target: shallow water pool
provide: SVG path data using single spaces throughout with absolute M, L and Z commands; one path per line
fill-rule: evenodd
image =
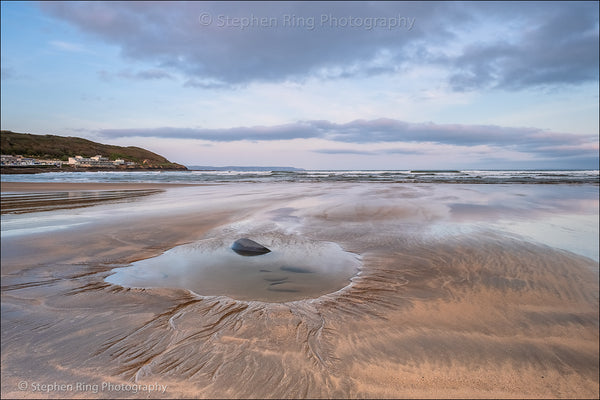
M 107 282 L 127 287 L 140 288 L 171 287 L 187 289 L 199 295 L 206 296 L 224 295 L 239 300 L 273 302 L 285 302 L 318 297 L 341 289 L 350 284 L 350 280 L 359 271 L 360 259 L 357 255 L 343 250 L 338 244 L 331 242 L 313 241 L 296 237 L 286 238 L 262 238 L 261 242 L 271 249 L 271 253 L 255 256 L 245 256 L 238 254 L 230 248 L 233 241 L 210 239 L 176 247 L 156 257 L 135 262 L 131 266 L 113 269 L 114 273 L 106 278 Z

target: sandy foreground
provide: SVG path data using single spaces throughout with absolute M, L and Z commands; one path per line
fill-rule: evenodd
M 2 281 L 1 394 L 3 398 L 408 398 L 597 398 L 599 394 L 598 187 L 579 185 L 464 185 L 322 184 L 229 184 L 205 186 L 2 183 L 2 247 Z M 178 246 L 199 243 L 222 243 L 225 247 L 241 236 L 266 243 L 293 246 L 301 240 L 333 242 L 360 258 L 360 272 L 343 286 L 329 294 L 286 302 L 243 301 L 226 296 L 197 294 L 181 288 L 131 288 L 105 282 L 111 270 L 159 255 Z

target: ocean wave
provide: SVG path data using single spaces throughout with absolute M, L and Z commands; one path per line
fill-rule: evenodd
M 10 174 L 1 176 L 1 182 L 81 182 L 85 183 L 102 182 L 165 183 L 185 183 L 192 184 L 242 182 L 246 183 L 261 182 L 375 182 L 404 183 L 442 183 L 455 184 L 459 183 L 480 184 L 600 184 L 599 170 L 521 170 L 505 171 L 483 170 L 365 170 L 313 170 L 291 171 L 206 171 L 192 170 L 190 171 L 146 171 L 124 172 L 109 171 L 89 172 L 53 172 L 38 174 Z

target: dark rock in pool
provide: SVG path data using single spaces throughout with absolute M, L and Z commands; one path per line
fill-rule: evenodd
M 253 256 L 265 254 L 270 252 L 269 249 L 254 241 L 250 239 L 246 238 L 237 239 L 233 244 L 231 248 L 238 254 L 245 256 Z

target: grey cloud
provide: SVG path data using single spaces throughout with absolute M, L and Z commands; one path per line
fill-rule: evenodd
M 402 3 L 389 3 L 385 5 L 362 3 L 343 4 L 337 3 L 233 3 L 195 2 L 170 4 L 162 3 L 60 3 L 42 4 L 43 9 L 55 16 L 68 21 L 85 31 L 120 47 L 124 57 L 152 61 L 165 68 L 174 68 L 196 78 L 222 81 L 232 84 L 259 80 L 272 81 L 305 76 L 309 74 L 324 74 L 333 69 L 342 69 L 336 75 L 347 76 L 361 73 L 363 64 L 371 70 L 366 72 L 393 70 L 393 66 L 374 67 L 368 65 L 381 48 L 400 49 L 412 38 L 421 36 L 428 23 L 413 26 L 409 33 L 399 30 L 344 28 L 319 23 L 324 15 L 332 22 L 351 16 L 394 17 L 401 16 L 423 20 L 435 9 L 448 7 L 438 4 L 425 7 Z M 264 19 L 276 21 L 268 26 L 242 29 L 236 25 L 236 19 L 245 18 L 252 21 Z M 316 28 L 312 29 L 298 23 L 315 17 Z M 202 25 L 202 16 L 207 16 L 209 25 Z M 355 65 L 349 70 L 341 67 Z
M 85 47 L 77 43 L 68 42 L 56 40 L 50 42 L 51 46 L 62 51 L 81 53 L 84 52 L 89 52 Z
M 125 77 L 129 78 L 145 80 L 166 79 L 173 79 L 173 77 L 168 73 L 162 70 L 156 69 L 151 69 L 147 70 L 139 71 Z
M 216 89 L 221 88 L 230 87 L 232 86 L 222 81 L 209 80 L 205 79 L 201 80 L 197 79 L 188 79 L 183 86 L 187 88 L 193 88 L 212 89 Z
M 363 143 L 376 142 L 429 142 L 459 145 L 504 145 L 537 146 L 554 144 L 561 144 L 573 139 L 572 135 L 545 132 L 534 128 L 510 128 L 491 125 L 461 125 L 457 124 L 409 123 L 393 119 L 382 118 L 374 120 L 358 120 L 343 124 L 336 124 L 324 121 L 316 121 L 308 122 L 320 131 L 320 137 L 343 142 Z
M 104 70 L 97 71 L 98 77 L 102 80 L 106 81 L 110 81 L 116 78 L 120 79 L 135 80 L 148 80 L 171 79 L 175 79 L 172 75 L 165 71 L 160 69 L 148 69 L 134 72 L 130 70 L 124 70 L 117 72 L 111 72 Z
M 200 88 L 224 87 L 258 81 L 302 80 L 313 75 L 322 79 L 343 79 L 359 76 L 402 73 L 406 68 L 433 65 L 450 68 L 449 83 L 456 91 L 491 87 L 518 89 L 530 86 L 574 84 L 598 79 L 598 2 L 505 3 L 389 2 L 175 2 L 44 2 L 40 7 L 51 15 L 69 22 L 83 31 L 119 47 L 124 58 L 152 62 L 157 68 L 175 71 L 186 76 L 185 86 Z M 509 24 L 514 27 L 512 39 L 500 37 L 492 42 L 461 43 L 459 38 L 481 29 L 493 32 Z M 411 27 L 365 29 L 367 18 L 408 18 L 413 20 Z M 463 47 L 451 55 L 432 49 L 443 49 L 458 45 Z M 361 18 L 361 26 L 350 26 L 352 18 Z M 254 25 L 243 29 L 243 20 Z
M 552 159 L 553 158 L 583 158 L 585 157 L 598 159 L 598 148 L 594 148 L 590 146 L 586 147 L 580 146 L 564 145 L 555 146 L 541 147 L 536 149 L 537 153 L 541 156 Z
M 155 137 L 204 140 L 215 142 L 224 142 L 245 140 L 254 141 L 263 141 L 320 138 L 336 142 L 357 144 L 378 143 L 428 143 L 471 147 L 484 145 L 514 151 L 533 154 L 537 157 L 550 159 L 557 158 L 598 158 L 598 137 L 593 135 L 578 135 L 550 132 L 534 128 L 518 128 L 489 125 L 460 125 L 456 124 L 410 123 L 398 120 L 381 118 L 374 120 L 358 120 L 343 124 L 320 120 L 299 122 L 273 126 L 240 127 L 220 129 L 190 128 L 175 128 L 169 127 L 146 129 L 107 129 L 97 132 L 107 138 L 136 137 Z M 374 151 L 334 148 L 314 150 L 319 153 L 332 154 L 360 154 L 364 155 L 385 154 L 415 154 L 415 151 L 400 147 L 392 147 L 387 149 Z
M 107 129 L 98 131 L 102 135 L 109 138 L 128 137 L 163 137 L 185 139 L 194 139 L 223 142 L 243 140 L 257 141 L 262 140 L 287 140 L 301 138 L 311 138 L 316 137 L 320 134 L 313 126 L 307 123 L 296 123 L 287 125 L 269 126 L 239 127 L 223 129 L 181 128 L 166 127 L 147 129 Z
M 568 3 L 556 3 L 536 11 L 537 18 L 530 21 L 530 26 L 525 25 L 517 40 L 512 43 L 507 38 L 499 38 L 495 43 L 478 43 L 464 48 L 462 54 L 457 57 L 441 57 L 438 61 L 452 65 L 454 70 L 449 79 L 454 89 L 461 91 L 483 88 L 499 87 L 511 90 L 516 90 L 531 86 L 561 85 L 597 81 L 599 77 L 599 68 L 598 2 L 570 2 Z M 522 18 L 518 7 L 508 6 L 514 17 Z M 501 13 L 508 24 L 511 20 L 510 15 Z M 484 4 L 482 10 L 487 10 L 494 5 Z

